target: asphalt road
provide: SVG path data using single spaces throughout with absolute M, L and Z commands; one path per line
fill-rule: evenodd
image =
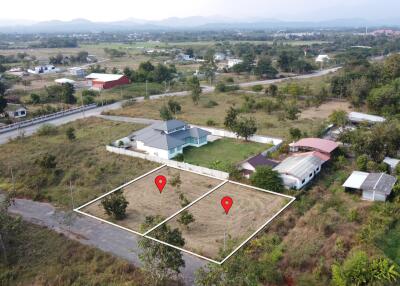
M 10 206 L 9 211 L 12 214 L 21 216 L 24 220 L 38 225 L 45 226 L 72 239 L 84 244 L 95 247 L 131 262 L 137 266 L 142 265 L 138 256 L 140 252 L 138 245 L 139 236 L 86 216 L 80 215 L 74 212 L 68 213 L 58 210 L 49 203 L 44 203 L 23 199 L 16 199 L 15 204 Z M 207 264 L 205 260 L 183 253 L 186 266 L 182 270 L 182 275 L 186 285 L 194 285 L 194 274 L 196 270 Z
M 38 124 L 23 128 L 20 130 L 16 130 L 1 134 L 0 135 L 0 144 L 5 144 L 10 140 L 22 135 L 29 136 L 36 132 L 40 126 L 46 123 L 52 124 L 58 126 L 73 121 L 87 117 L 100 115 L 104 111 L 113 110 L 121 108 L 123 101 L 116 103 L 96 108 L 82 112 L 51 120 L 44 123 L 38 123 Z M 323 76 L 331 73 L 335 72 L 341 68 L 341 67 L 334 68 L 323 70 L 310 74 L 287 78 L 266 80 L 249 82 L 239 84 L 240 87 L 248 87 L 261 84 L 263 85 L 268 84 L 277 83 L 291 79 L 305 79 Z M 151 101 L 152 100 L 168 96 L 186 96 L 190 93 L 186 91 L 176 92 L 154 95 L 150 96 Z M 203 86 L 203 93 L 212 93 L 216 88 L 208 86 Z M 145 97 L 138 97 L 135 101 L 143 101 Z

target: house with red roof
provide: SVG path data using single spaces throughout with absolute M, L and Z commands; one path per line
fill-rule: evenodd
M 315 138 L 303 138 L 296 142 L 289 144 L 290 150 L 291 152 L 306 151 L 316 151 L 329 156 L 330 157 L 333 152 L 339 147 L 339 144 L 333 141 L 325 139 Z

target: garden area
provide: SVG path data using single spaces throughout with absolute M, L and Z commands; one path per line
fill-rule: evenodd
M 228 171 L 231 166 L 240 162 L 254 155 L 256 155 L 270 148 L 272 145 L 258 143 L 252 142 L 248 142 L 241 140 L 226 138 L 222 138 L 220 139 L 198 148 L 194 147 L 189 147 L 184 149 L 183 157 L 185 162 L 190 164 L 197 165 L 220 170 L 224 171 Z

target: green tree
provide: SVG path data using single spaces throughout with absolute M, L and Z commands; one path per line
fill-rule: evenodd
M 259 76 L 259 77 L 268 78 L 275 78 L 278 73 L 278 71 L 272 66 L 272 62 L 270 58 L 264 57 L 263 57 L 258 60 L 255 70 L 255 74 Z
M 30 98 L 32 103 L 35 104 L 39 104 L 40 102 L 40 96 L 38 94 L 32 93 L 31 95 L 30 93 Z
M 386 259 L 380 258 L 370 260 L 366 253 L 362 251 L 355 251 L 348 256 L 342 265 L 336 264 L 332 265 L 332 281 L 334 286 L 361 285 L 384 285 L 389 282 L 392 283 L 396 282 L 400 276 L 395 267 L 395 266 Z
M 200 83 L 197 77 L 194 76 L 189 79 L 188 83 L 191 93 L 192 101 L 197 105 L 200 99 L 200 96 L 202 92 L 202 90 L 200 86 Z
M 233 130 L 236 124 L 236 121 L 239 113 L 238 110 L 231 106 L 227 112 L 227 113 L 224 120 L 224 126 L 230 130 Z
M 329 116 L 329 121 L 333 124 L 339 127 L 343 127 L 348 123 L 348 119 L 347 114 L 345 111 L 341 110 L 334 110 Z
M 276 192 L 282 192 L 284 189 L 283 183 L 279 173 L 275 171 L 270 167 L 266 166 L 260 166 L 262 167 L 257 167 L 255 172 L 252 174 L 250 178 L 251 184 L 257 187 Z
M 112 216 L 117 220 L 121 220 L 125 218 L 126 216 L 126 209 L 129 203 L 124 196 L 121 189 L 104 198 L 101 202 L 102 205 L 107 215 Z
M 302 137 L 302 133 L 300 129 L 298 128 L 290 128 L 289 131 L 290 136 L 292 140 L 297 140 L 301 138 Z
M 178 102 L 174 100 L 170 99 L 168 102 L 168 108 L 172 114 L 176 115 L 177 114 L 181 112 L 182 108 L 179 102 Z
M 75 89 L 73 85 L 69 83 L 67 83 L 62 85 L 62 101 L 67 104 L 73 104 L 77 101 L 75 97 L 74 98 Z
M 66 133 L 66 137 L 67 135 L 68 140 L 73 141 L 75 138 L 76 140 L 75 129 L 73 127 L 69 127 L 68 129 L 67 127 Z
M 178 223 L 185 226 L 188 230 L 189 228 L 189 224 L 193 223 L 195 220 L 193 216 L 188 210 L 183 210 L 185 211 L 182 211 L 179 218 L 178 219 Z
M 267 89 L 265 91 L 267 94 L 273 97 L 277 96 L 278 92 L 278 87 L 274 84 L 270 84 L 272 85 L 269 85 Z
M 242 117 L 237 119 L 235 125 L 234 123 L 233 131 L 238 135 L 236 136 L 242 137 L 247 141 L 249 137 L 250 137 L 256 133 L 257 129 L 256 122 L 254 118 L 250 118 Z
M 286 105 L 285 110 L 286 114 L 286 118 L 290 120 L 294 120 L 298 119 L 298 115 L 300 112 L 299 108 L 293 103 Z
M 160 109 L 160 111 L 159 109 L 161 119 L 165 121 L 173 119 L 173 116 L 169 108 L 167 107 L 169 106 L 163 105 Z
M 5 96 L 0 95 L 0 113 L 3 113 L 5 109 L 7 106 L 7 100 L 3 97 Z
M 0 264 L 4 264 L 7 269 L 7 265 L 10 263 L 9 256 L 10 246 L 21 230 L 21 219 L 9 216 L 8 209 L 11 204 L 11 200 L 9 196 L 5 196 L 7 197 L 0 199 L 0 254 L 3 254 L 0 258 Z
M 35 160 L 35 163 L 41 167 L 43 169 L 48 170 L 55 169 L 57 165 L 56 157 L 57 156 L 47 153 L 40 158 Z
M 185 267 L 185 261 L 183 260 L 182 253 L 178 250 L 154 241 L 146 238 L 144 238 L 139 241 L 139 246 L 143 252 L 139 256 L 143 264 L 144 269 L 147 270 L 149 282 L 152 285 L 165 285 L 166 281 L 177 277 L 180 273 L 180 268 Z M 179 229 L 172 229 L 168 224 L 164 223 L 152 232 L 152 236 L 160 240 L 178 247 L 184 247 L 185 242 Z M 158 216 L 156 217 L 150 216 L 145 218 L 145 223 L 141 226 L 142 232 L 154 226 L 164 220 Z
M 367 171 L 367 167 L 369 159 L 368 156 L 369 155 L 363 154 L 359 156 L 358 156 L 356 160 L 356 164 L 359 171 Z

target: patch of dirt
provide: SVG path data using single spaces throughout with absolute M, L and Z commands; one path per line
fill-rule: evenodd
M 301 112 L 299 119 L 327 119 L 332 112 L 336 110 L 342 110 L 348 112 L 352 111 L 350 103 L 346 102 L 338 101 L 332 101 L 324 103 L 318 107 L 311 107 L 306 109 Z

